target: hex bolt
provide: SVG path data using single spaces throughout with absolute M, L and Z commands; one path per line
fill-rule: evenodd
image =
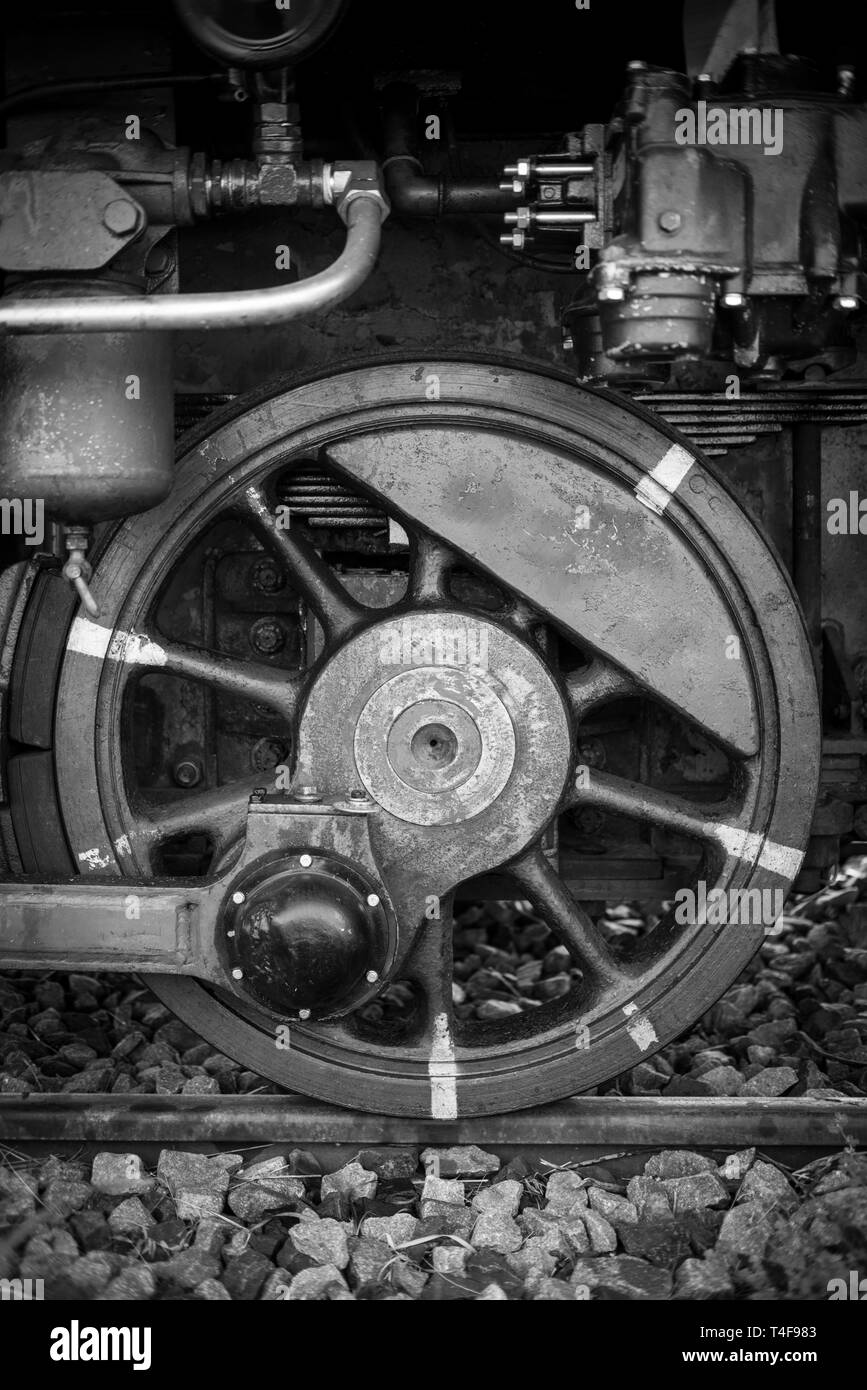
M 361 810 L 372 808 L 377 804 L 374 801 L 365 790 L 355 788 L 350 790 L 349 795 L 349 802 L 352 807 Z
M 263 618 L 256 622 L 250 630 L 250 640 L 253 647 L 262 654 L 273 655 L 282 649 L 286 640 L 286 634 L 281 624 L 273 618 Z
M 235 938 L 236 934 L 235 929 L 231 929 L 227 931 L 227 938 L 231 939 Z
M 557 198 L 557 190 L 551 185 L 544 185 L 541 190 L 541 196 L 543 201 L 551 201 Z
M 293 793 L 295 801 L 315 803 L 321 801 L 321 795 L 318 787 L 313 784 L 303 784 L 295 788 Z
M 600 288 L 598 292 L 598 298 L 600 302 L 617 302 L 625 300 L 626 296 L 625 291 L 621 286 L 608 286 Z
M 113 235 L 125 235 L 135 230 L 139 220 L 139 212 L 135 204 L 125 199 L 117 199 L 108 203 L 103 210 L 102 218 L 103 224 Z
M 660 213 L 658 219 L 658 224 L 661 229 L 668 233 L 674 233 L 680 230 L 682 223 L 682 216 L 677 210 L 669 209 Z
M 307 868 L 313 864 L 312 856 L 308 854 L 302 854 L 299 861 L 302 868 Z
M 203 773 L 201 765 L 197 759 L 185 758 L 178 762 L 173 769 L 173 778 L 178 786 L 186 788 L 194 787 L 201 781 Z
M 150 276 L 158 276 L 167 272 L 173 266 L 173 259 L 170 249 L 165 245 L 160 243 L 153 247 L 146 258 L 145 267 L 145 273 Z
M 244 903 L 246 896 L 244 892 L 240 890 L 236 890 L 232 896 L 232 902 L 236 905 L 240 905 Z
M 845 311 L 852 311 L 857 310 L 859 301 L 857 296 L 853 295 L 839 295 L 834 297 L 833 302 L 833 307 L 838 310 Z
M 305 1021 L 311 1017 L 311 1011 L 308 1007 L 300 1010 L 298 1016 L 300 1020 Z
M 366 974 L 366 979 L 368 983 L 375 983 L 379 978 L 379 973 L 375 970 L 370 969 Z
M 240 967 L 236 967 L 232 969 L 232 979 L 239 980 L 243 979 L 243 971 Z
M 724 307 L 731 308 L 739 308 L 744 306 L 746 302 L 746 295 L 736 292 L 730 292 L 724 294 L 722 298 L 722 303 Z
M 285 583 L 285 576 L 277 564 L 271 560 L 259 560 L 253 567 L 252 576 L 253 585 L 262 592 L 273 593 L 284 587 Z
M 380 899 L 378 895 L 374 893 L 372 893 L 367 896 L 367 902 L 370 907 L 377 907 L 380 903 Z

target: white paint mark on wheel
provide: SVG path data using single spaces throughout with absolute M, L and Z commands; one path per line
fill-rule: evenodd
M 115 840 L 114 845 L 116 853 L 121 854 L 125 853 L 130 854 L 132 853 L 129 839 L 127 835 L 123 834 Z
M 643 1052 L 648 1050 L 659 1041 L 655 1028 L 647 1015 L 639 1013 L 637 1004 L 632 1002 L 623 1007 L 623 1014 L 630 1020 L 627 1024 L 627 1032 L 639 1049 Z
M 695 463 L 694 457 L 679 444 L 673 444 L 662 458 L 635 488 L 635 494 L 638 501 L 658 515 L 662 515 L 680 484 Z
M 166 665 L 168 660 L 167 655 L 163 648 L 146 637 L 120 631 L 116 633 L 108 650 L 108 659 L 122 662 L 126 664 L 144 665 L 150 667 L 161 667 Z
M 72 625 L 67 646 L 68 651 L 104 658 L 108 650 L 112 633 L 111 629 L 102 626 L 85 617 L 76 617 Z
M 147 637 L 103 626 L 86 617 L 77 617 L 72 625 L 67 646 L 68 651 L 124 663 L 152 667 L 167 666 L 168 658 L 164 649 Z
M 431 1102 L 431 1117 L 437 1119 L 455 1119 L 457 1115 L 457 1068 L 447 1014 L 442 1012 L 434 1018 L 434 1034 L 429 1063 Z
M 87 865 L 91 870 L 95 871 L 109 866 L 111 862 L 110 856 L 101 854 L 99 847 L 94 847 L 78 854 L 79 861 Z
M 756 862 L 758 866 L 793 880 L 798 874 L 804 855 L 804 851 L 766 840 L 762 835 L 737 827 L 712 822 L 707 827 L 708 834 L 717 839 L 727 852 L 739 858 Z

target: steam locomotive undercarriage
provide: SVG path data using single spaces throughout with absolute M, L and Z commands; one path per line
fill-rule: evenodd
M 7 73 L 7 148 L 0 162 L 1 489 L 7 518 L 47 517 L 43 535 L 10 536 L 0 583 L 2 719 L 0 961 L 6 969 L 141 972 L 157 995 L 206 1040 L 286 1088 L 363 1109 L 446 1118 L 518 1108 L 599 1086 L 683 1033 L 737 977 L 778 919 L 789 891 L 816 892 L 867 833 L 866 620 L 855 573 L 867 547 L 858 491 L 867 382 L 858 374 L 867 184 L 867 108 L 856 103 L 854 69 L 839 63 L 833 80 L 778 51 L 768 6 L 759 32 L 725 23 L 699 53 L 686 22 L 687 73 L 633 61 L 613 119 L 536 147 L 516 134 L 507 163 L 470 176 L 448 128 L 462 85 L 443 69 L 382 70 L 369 86 L 376 138 L 356 130 L 348 160 L 330 132 L 310 143 L 302 74 L 353 49 L 353 6 L 324 3 L 215 5 L 177 0 L 174 65 L 150 114 L 106 58 L 105 91 L 31 90 Z M 447 347 L 392 338 L 385 323 L 449 315 L 428 292 L 389 317 L 376 290 L 391 253 L 426 265 L 432 227 L 453 255 L 439 282 L 455 292 L 484 257 L 505 257 L 511 283 L 536 284 L 539 323 L 559 296 L 569 371 L 541 339 L 532 362 L 501 336 Z M 468 902 L 523 901 L 571 957 L 569 991 L 484 1023 L 461 1009 L 452 971 L 454 918 Z M 291 348 L 317 309 L 341 332 L 356 293 L 380 348 L 295 372 Z M 222 289 L 212 265 L 228 226 L 235 241 L 269 250 L 272 285 Z M 168 139 L 166 124 L 192 130 L 221 96 L 225 144 L 199 154 Z M 596 922 L 606 902 L 641 903 L 651 928 L 615 941 Z M 346 245 L 329 269 L 295 279 L 307 237 L 320 258 L 337 211 Z M 247 392 L 266 358 L 275 381 Z M 207 93 L 184 115 L 183 84 Z

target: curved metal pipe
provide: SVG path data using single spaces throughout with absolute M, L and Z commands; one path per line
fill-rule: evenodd
M 391 155 L 383 163 L 387 192 L 393 207 L 397 212 L 414 216 L 431 218 L 459 214 L 470 215 L 502 213 L 515 208 L 517 199 L 513 193 L 501 190 L 498 184 L 484 178 L 451 180 L 443 176 L 429 176 L 423 173 L 421 162 L 411 154 Z
M 397 212 L 413 216 L 433 218 L 453 214 L 501 213 L 515 208 L 518 200 L 513 191 L 501 189 L 498 179 L 484 177 L 456 179 L 446 175 L 428 175 L 424 173 L 415 142 L 415 114 L 418 95 L 415 89 L 405 84 L 396 83 L 388 87 L 384 94 L 386 105 L 384 116 L 385 158 L 382 165 L 389 200 Z
M 16 333 L 164 331 L 259 327 L 284 323 L 327 309 L 346 299 L 365 282 L 375 264 L 380 246 L 383 209 L 379 200 L 359 193 L 346 205 L 345 218 L 348 230 L 345 246 L 339 258 L 319 274 L 288 286 L 251 291 L 209 292 L 135 298 L 93 298 L 78 296 L 60 299 L 29 299 L 23 297 L 0 303 L 0 330 Z

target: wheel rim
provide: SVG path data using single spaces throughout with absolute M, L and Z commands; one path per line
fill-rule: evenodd
M 412 960 L 412 971 L 428 983 L 419 1032 L 393 1047 L 372 1044 L 341 1025 L 293 1026 L 289 1051 L 276 1048 L 274 1021 L 191 980 L 156 975 L 148 980 L 157 995 L 209 1041 L 280 1084 L 336 1102 L 397 1113 L 471 1114 L 511 1109 L 592 1087 L 640 1061 L 691 1025 L 747 963 L 763 936 L 762 927 L 702 925 L 684 933 L 659 927 L 636 954 L 619 987 L 590 1000 L 574 994 L 479 1033 L 453 1026 L 447 994 L 452 932 L 447 912 L 423 934 Z M 217 428 L 182 460 L 172 498 L 154 512 L 121 525 L 100 557 L 94 583 L 108 626 L 141 635 L 154 597 L 197 530 L 244 484 L 260 483 L 291 461 L 324 447 L 336 452 L 375 428 L 414 430 L 419 424 L 507 431 L 558 450 L 568 448 L 580 470 L 588 463 L 632 477 L 637 463 L 647 470 L 647 438 L 669 443 L 672 433 L 622 403 L 520 370 L 448 362 L 363 368 L 276 395 Z M 803 676 L 811 668 L 800 620 L 785 578 L 764 543 L 703 462 L 708 488 L 687 498 L 678 523 L 702 554 L 714 586 L 728 585 L 744 613 L 758 613 L 760 622 L 741 624 L 756 708 L 761 718 L 759 753 L 737 765 L 738 796 L 719 818 L 729 837 L 713 835 L 708 884 L 728 890 L 788 886 L 808 833 L 817 779 L 819 735 L 814 693 Z M 126 793 L 118 714 L 128 667 L 95 660 L 73 639 L 61 672 L 55 739 L 59 798 L 72 847 L 83 872 L 95 866 L 83 856 L 98 847 L 99 872 L 147 873 L 154 835 Z M 535 836 L 509 869 L 517 897 L 529 898 L 587 966 L 599 949 L 591 925 L 562 893 Z M 647 821 L 693 832 L 708 816 L 658 793 L 643 796 L 604 777 L 594 777 L 584 800 L 607 810 L 641 807 Z M 565 685 L 573 713 L 623 690 L 622 673 L 597 660 L 582 679 Z M 420 552 L 414 597 L 434 600 L 439 585 L 435 541 Z M 527 607 L 519 598 L 509 613 L 510 630 L 527 638 Z M 739 582 L 715 535 L 724 524 L 744 578 Z M 225 808 L 213 821 L 228 847 L 239 814 Z M 790 847 L 796 859 L 769 865 L 767 844 Z M 418 385 L 432 375 L 438 378 L 440 398 L 429 402 Z M 601 418 L 609 434 L 604 444 L 592 436 Z M 318 568 L 308 581 L 329 583 Z M 151 670 L 143 647 L 138 669 Z M 190 675 L 189 655 L 177 667 Z

